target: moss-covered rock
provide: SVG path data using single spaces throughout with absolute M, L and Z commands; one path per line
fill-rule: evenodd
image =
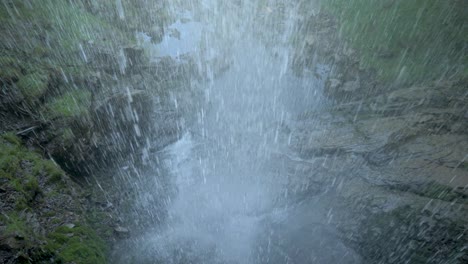
M 5 37 L 0 42 L 0 110 L 5 110 L 9 124 L 5 125 L 2 111 L 0 131 L 14 131 L 0 136 L 0 210 L 5 217 L 0 219 L 0 232 L 7 228 L 10 239 L 19 246 L 4 254 L 3 240 L 0 234 L 0 262 L 67 263 L 105 263 L 105 244 L 98 236 L 113 237 L 113 228 L 102 223 L 109 222 L 109 214 L 94 204 L 88 205 L 88 198 L 81 194 L 81 188 L 61 169 L 76 172 L 76 168 L 83 169 L 73 176 L 89 175 L 86 159 L 93 159 L 93 152 L 102 137 L 107 137 L 108 133 L 102 126 L 100 131 L 92 131 L 93 125 L 100 123 L 92 110 L 97 102 L 115 103 L 107 100 L 115 94 L 122 95 L 124 105 L 128 104 L 124 88 L 131 85 L 121 85 L 132 72 L 120 73 L 118 65 L 119 51 L 125 51 L 123 56 L 129 56 L 128 51 L 140 51 L 126 48 L 136 44 L 132 39 L 136 29 L 141 30 L 148 24 L 161 23 L 164 11 L 157 0 L 149 11 L 144 8 L 148 1 L 123 1 L 127 21 L 122 21 L 115 11 L 115 1 L 58 0 L 30 1 L 10 0 L 0 4 L 0 34 Z M 135 133 L 134 120 L 126 120 L 131 136 Z M 128 59 L 127 63 L 140 64 L 138 60 Z M 114 13 L 118 16 L 109 16 L 100 11 Z M 135 97 L 135 109 L 141 105 Z M 125 107 L 125 113 L 134 114 Z M 116 151 L 123 153 L 119 145 Z
M 15 146 L 20 146 L 22 144 L 21 141 L 17 135 L 16 135 L 12 132 L 7 132 L 2 135 L 3 140 L 4 140 L 9 143 Z
M 5 133 L 0 138 L 0 210 L 2 214 L 0 218 L 0 262 L 14 261 L 20 263 L 24 260 L 28 263 L 105 263 L 106 255 L 106 244 L 89 226 L 85 210 L 84 212 L 82 194 L 77 191 L 77 185 L 72 182 L 61 168 L 51 160 L 44 159 L 40 154 L 23 146 L 21 140 L 12 133 Z M 91 224 L 99 227 L 103 222 Z
M 0 31 L 5 30 L 15 30 L 9 33 L 10 38 L 7 39 L 1 44 L 13 46 L 14 41 L 14 47 L 28 54 L 50 54 L 52 60 L 67 58 L 70 63 L 74 64 L 86 62 L 85 54 L 79 54 L 83 52 L 83 43 L 91 41 L 94 45 L 111 47 L 115 44 L 122 43 L 131 43 L 125 33 L 117 29 L 111 24 L 98 17 L 91 14 L 85 10 L 82 1 L 62 1 L 58 0 L 30 1 L 24 1 L 14 0 L 0 6 L 0 12 L 2 25 Z M 27 35 L 27 41 L 16 41 L 24 39 L 23 35 Z M 47 39 L 47 45 L 45 45 L 44 39 Z
M 80 119 L 85 120 L 89 118 L 89 112 L 91 104 L 91 93 L 86 90 L 73 90 L 66 93 L 61 96 L 54 98 L 45 104 L 44 117 L 49 120 L 60 118 L 71 119 Z
M 54 252 L 58 256 L 60 260 L 66 263 L 86 264 L 89 263 L 106 263 L 106 246 L 103 240 L 99 237 L 96 234 L 93 230 L 87 227 L 70 225 L 71 226 L 61 226 L 57 228 L 52 232 L 47 235 L 47 244 L 44 248 L 50 252 Z
M 21 69 L 19 65 L 19 61 L 13 57 L 9 56 L 0 56 L 0 82 L 6 83 L 13 82 L 17 81 L 22 75 Z
M 106 255 L 107 247 L 103 240 L 91 229 L 85 226 L 77 226 L 70 224 L 60 226 L 45 235 L 38 229 L 32 227 L 25 214 L 11 213 L 0 216 L 0 223 L 5 224 L 4 232 L 0 236 L 1 241 L 3 248 L 14 251 L 19 251 L 15 257 L 17 263 L 74 263 L 79 264 L 98 263 L 106 263 Z M 27 262 L 21 262 L 24 257 Z
M 49 83 L 49 76 L 47 72 L 41 71 L 30 73 L 25 75 L 20 78 L 16 85 L 25 99 L 29 102 L 33 102 L 40 99 L 47 91 Z
M 0 177 L 5 181 L 6 185 L 12 188 L 17 192 L 16 199 L 16 208 L 26 209 L 31 205 L 42 191 L 39 185 L 39 177 L 45 177 L 47 183 L 51 183 L 55 182 L 63 176 L 64 172 L 59 168 L 52 161 L 43 159 L 39 154 L 29 150 L 22 146 L 20 139 L 11 133 L 3 134 L 0 140 Z
M 412 82 L 438 79 L 446 76 L 462 78 L 467 76 L 464 65 L 468 63 L 466 53 L 466 19 L 468 12 L 465 1 L 455 1 L 415 0 L 411 1 L 401 0 L 384 1 L 376 0 L 322 0 L 321 5 L 323 10 L 338 18 L 338 29 L 341 34 L 360 55 L 361 63 L 363 68 L 373 68 L 378 71 L 379 78 L 385 81 L 395 81 Z
M 0 225 L 3 225 L 3 232 L 0 233 L 0 242 L 1 246 L 0 252 L 5 251 L 15 252 L 15 262 L 10 263 L 31 263 L 32 257 L 42 255 L 41 251 L 39 248 L 42 242 L 42 240 L 39 230 L 35 230 L 26 219 L 27 217 L 24 213 L 10 212 L 0 215 Z M 7 263 L 4 258 L 4 253 L 0 257 L 0 261 Z

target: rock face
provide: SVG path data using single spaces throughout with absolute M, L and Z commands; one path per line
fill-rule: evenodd
M 58 3 L 54 0 L 48 0 L 42 5 L 35 3 L 29 4 L 13 1 L 6 3 L 1 10 L 6 15 L 0 31 L 11 36 L 1 43 L 6 52 L 0 58 L 1 108 L 6 113 L 2 118 L 1 131 L 20 131 L 29 145 L 40 146 L 69 172 L 75 175 L 88 175 L 92 168 L 111 164 L 101 162 L 115 156 L 115 164 L 125 158 L 123 153 L 139 156 L 137 149 L 146 144 L 147 139 L 140 135 L 152 135 L 156 137 L 163 133 L 167 144 L 176 139 L 180 125 L 180 113 L 189 109 L 184 106 L 179 110 L 172 102 L 183 93 L 188 91 L 188 84 L 178 80 L 180 76 L 190 71 L 193 64 L 189 61 L 181 63 L 168 59 L 155 63 L 150 63 L 141 47 L 130 45 L 135 30 L 144 31 L 145 26 L 154 23 L 156 18 L 140 21 L 135 25 L 124 22 L 115 11 L 115 1 L 72 1 L 68 3 Z M 164 12 L 162 3 L 156 2 L 150 5 L 144 1 L 139 3 L 120 1 L 126 8 L 128 18 L 151 13 L 153 9 Z M 18 41 L 24 37 L 20 33 L 27 29 L 29 19 L 35 23 L 34 34 L 24 33 L 29 36 L 27 41 Z M 81 27 L 68 27 L 64 36 L 62 22 L 65 17 L 74 25 Z M 42 57 L 36 56 L 37 48 L 41 48 Z M 35 50 L 25 43 L 37 43 Z M 161 18 L 157 21 L 163 23 L 167 18 Z M 153 127 L 154 121 L 158 121 L 157 127 Z M 44 42 L 44 35 L 49 39 Z
M 95 193 L 102 193 L 94 182 L 90 185 L 90 175 L 102 174 L 109 167 L 120 167 L 123 161 L 131 160 L 140 166 L 147 161 L 149 151 L 157 151 L 178 139 L 193 107 L 186 101 L 197 94 L 181 76 L 195 72 L 191 60 L 177 61 L 168 58 L 151 64 L 142 48 L 134 45 L 135 31 L 145 32 L 156 25 L 162 29 L 169 18 L 161 1 L 132 1 L 64 1 L 48 0 L 43 2 L 5 1 L 0 8 L 0 32 L 4 37 L 0 43 L 0 112 L 0 209 L 0 263 L 34 262 L 55 263 L 105 263 L 107 243 L 116 238 L 127 238 L 129 233 L 115 217 L 118 211 L 107 198 Z M 105 174 L 112 182 L 114 175 Z M 158 142 L 155 146 L 148 142 Z
M 369 263 L 399 263 L 408 261 L 412 263 L 463 263 L 467 261 L 466 246 L 468 239 L 464 231 L 467 227 L 468 205 L 468 172 L 467 167 L 468 129 L 466 88 L 468 84 L 465 77 L 445 78 L 435 81 L 427 80 L 414 83 L 382 79 L 378 73 L 379 69 L 364 66 L 362 52 L 349 48 L 350 44 L 339 35 L 340 21 L 324 10 L 313 14 L 307 14 L 304 28 L 298 30 L 306 38 L 299 42 L 293 65 L 298 73 L 313 71 L 316 61 L 331 64 L 332 70 L 325 83 L 324 93 L 336 103 L 322 112 L 305 112 L 290 124 L 292 147 L 300 159 L 291 160 L 291 169 L 299 170 L 310 176 L 304 181 L 319 188 L 327 188 L 329 199 L 335 201 L 332 208 L 334 213 L 332 223 L 341 231 L 344 241 L 358 252 Z
M 338 217 L 334 221 L 348 242 L 355 245 L 356 249 L 363 256 L 367 256 L 369 261 L 382 261 L 389 263 L 404 261 L 408 258 L 419 261 L 433 257 L 436 252 L 440 253 L 433 262 L 438 263 L 447 258 L 463 262 L 464 246 L 467 241 L 462 231 L 466 226 L 468 194 L 466 188 L 468 175 L 465 150 L 468 144 L 465 128 L 458 130 L 462 123 L 466 124 L 463 114 L 466 110 L 458 111 L 453 109 L 424 107 L 405 113 L 387 115 L 369 110 L 362 110 L 355 116 L 358 106 L 352 108 L 348 106 L 328 117 L 311 115 L 292 127 L 292 144 L 301 159 L 300 161 L 291 161 L 291 168 L 309 174 L 308 185 L 331 188 L 335 193 L 332 197 L 349 215 Z M 439 113 L 428 119 L 424 113 Z M 370 105 L 362 102 L 361 109 L 366 109 Z M 392 256 L 392 252 L 398 252 L 399 257 Z M 452 239 L 461 235 L 459 240 Z M 402 244 L 408 245 L 404 247 L 397 247 Z M 438 91 L 433 86 L 431 91 Z M 459 252 L 456 256 L 452 252 Z

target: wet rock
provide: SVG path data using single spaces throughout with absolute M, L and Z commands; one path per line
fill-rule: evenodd
M 81 48 L 82 49 L 76 52 L 76 56 L 80 56 L 82 61 L 88 65 L 99 69 L 111 74 L 119 70 L 118 51 L 117 49 L 111 49 L 106 47 L 102 47 L 93 43 L 86 42 L 80 45 Z
M 122 239 L 129 238 L 130 236 L 130 232 L 127 228 L 119 226 L 118 226 L 114 228 L 114 233 L 118 238 Z
M 153 43 L 157 43 L 161 42 L 163 38 L 165 33 L 164 34 L 164 29 L 162 26 L 158 25 L 155 25 L 149 30 L 148 35 L 149 36 L 150 36 Z
M 146 62 L 146 58 L 144 54 L 144 50 L 142 48 L 138 47 L 125 47 L 123 50 L 126 59 L 128 70 L 131 72 L 135 72 L 142 66 L 147 64 Z
M 74 228 L 75 226 L 75 224 L 67 223 L 69 224 L 65 224 L 64 226 L 70 229 Z
M 366 218 L 365 223 L 361 228 L 360 238 L 359 250 L 364 253 L 368 260 L 388 262 L 396 261 L 397 262 L 410 260 L 417 262 L 426 262 L 430 259 L 436 263 L 443 262 L 448 259 L 461 261 L 463 254 L 459 254 L 453 255 L 453 252 L 464 252 L 463 245 L 466 241 L 466 237 L 459 240 L 450 239 L 451 236 L 456 236 L 464 228 L 459 223 L 453 222 L 450 224 L 445 223 L 446 219 L 441 219 L 426 217 L 409 206 L 402 206 L 388 212 L 380 212 L 371 214 Z M 402 244 L 407 244 L 412 247 L 401 247 Z M 396 255 L 395 252 L 402 252 Z
M 359 90 L 360 86 L 360 82 L 357 80 L 353 81 L 348 81 L 343 84 L 342 89 L 345 92 L 355 92 Z
M 341 80 L 335 78 L 331 78 L 327 80 L 325 86 L 325 90 L 329 93 L 335 93 L 343 84 Z

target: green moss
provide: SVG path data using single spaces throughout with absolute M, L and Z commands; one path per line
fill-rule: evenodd
M 22 145 L 20 140 L 12 131 L 1 135 L 0 146 L 0 169 L 3 173 L 4 177 L 13 179 L 19 177 L 15 174 L 24 170 L 21 166 L 21 161 L 25 161 L 29 162 L 32 168 L 31 170 L 32 176 L 38 176 L 43 173 L 52 179 L 60 179 L 64 174 L 63 170 L 54 163 L 53 161 L 45 159 L 35 152 L 27 149 Z M 24 174 L 29 176 L 29 173 Z M 4 176 L 8 174 L 8 177 Z
M 21 71 L 18 60 L 10 56 L 0 56 L 0 80 L 7 81 L 15 81 L 19 79 L 22 74 Z
M 99 235 L 107 240 L 108 239 L 113 239 L 114 234 L 114 230 L 108 225 L 101 224 L 107 222 L 111 219 L 110 218 L 109 214 L 100 210 L 91 210 L 86 213 L 86 219 L 89 226 L 93 228 Z
M 15 209 L 18 211 L 29 211 L 31 209 L 30 206 L 30 202 L 24 197 L 20 197 L 16 199 L 15 204 Z
M 16 172 L 20 169 L 21 155 L 21 149 L 19 145 L 13 144 L 8 141 L 6 141 L 4 137 L 15 142 L 17 142 L 15 138 L 11 136 L 11 132 L 1 137 L 0 144 L 0 169 L 4 178 L 13 178 Z
M 6 67 L 1 67 L 0 70 L 0 80 L 5 81 L 13 81 L 19 79 L 19 78 L 21 75 L 21 71 L 14 67 L 8 66 Z
M 71 129 L 69 128 L 65 128 L 58 131 L 56 139 L 58 143 L 59 144 L 63 146 L 68 147 L 72 146 L 75 142 L 75 135 Z
M 39 154 L 29 150 L 22 146 L 18 138 L 11 133 L 6 133 L 1 136 L 0 141 L 0 177 L 6 179 L 9 186 L 11 186 L 20 196 L 16 197 L 16 202 L 15 207 L 18 209 L 25 209 L 29 208 L 31 202 L 35 200 L 36 196 L 42 192 L 39 182 L 39 177 L 45 177 L 47 180 L 47 184 L 54 184 L 60 181 L 65 173 L 54 162 L 42 158 Z
M 23 187 L 22 182 L 18 179 L 13 178 L 10 182 L 10 186 L 11 186 L 18 192 L 23 192 Z
M 43 250 L 37 250 L 43 239 L 42 235 L 33 229 L 33 227 L 28 222 L 27 218 L 23 214 L 15 212 L 8 213 L 4 213 L 0 215 L 0 224 L 6 227 L 4 235 L 9 236 L 16 240 L 17 243 L 20 247 L 20 252 L 26 253 L 28 255 L 35 257 L 43 254 Z M 16 262 L 19 263 L 38 263 L 31 259 L 30 258 L 30 262 Z
M 7 173 L 2 169 L 0 169 L 0 179 L 9 179 L 9 174 Z
M 466 73 L 459 69 L 464 69 L 468 59 L 464 50 L 468 39 L 466 17 L 468 17 L 468 9 L 463 1 L 423 0 L 415 0 L 411 1 L 403 0 L 386 1 L 376 0 L 322 0 L 322 6 L 324 10 L 336 16 L 339 20 L 340 31 L 353 47 L 357 49 L 362 57 L 363 67 L 370 67 L 377 70 L 381 79 L 389 81 L 397 80 L 407 82 L 436 79 L 446 75 L 453 75 L 461 77 Z
M 18 209 L 25 209 L 29 208 L 31 202 L 33 201 L 37 194 L 41 193 L 41 190 L 39 186 L 39 183 L 36 177 L 29 175 L 23 178 L 12 178 L 9 183 L 12 188 L 23 196 L 18 196 L 15 202 L 15 207 Z
M 85 119 L 89 117 L 89 110 L 91 99 L 91 94 L 89 91 L 81 90 L 76 90 L 67 93 L 60 97 L 55 98 L 50 102 L 45 105 L 44 115 L 46 119 L 67 118 L 85 118 Z
M 87 227 L 79 226 L 72 228 L 64 226 L 58 228 L 47 236 L 47 244 L 45 248 L 49 251 L 56 252 L 57 256 L 63 261 L 67 263 L 85 264 L 90 263 L 106 263 L 106 251 L 107 249 L 103 240 L 97 236 L 93 230 Z
M 19 146 L 21 145 L 21 141 L 20 139 L 15 133 L 11 132 L 8 132 L 4 134 L 3 133 L 2 138 L 5 140 L 10 143 L 14 145 Z
M 50 161 L 48 161 L 43 165 L 44 167 L 44 169 L 49 178 L 48 181 L 48 183 L 55 183 L 61 181 L 63 178 L 64 173 L 62 169 L 61 169 L 54 163 Z
M 47 90 L 49 81 L 49 77 L 47 73 L 39 71 L 39 72 L 30 73 L 20 78 L 17 84 L 18 89 L 19 89 L 24 97 L 30 102 L 35 101 L 44 95 Z
M 24 189 L 31 197 L 31 198 L 41 191 L 39 185 L 39 183 L 36 177 L 32 176 L 28 176 L 24 184 Z
M 58 224 L 62 222 L 63 221 L 58 218 L 54 218 L 50 221 L 54 224 Z
M 39 45 L 35 47 L 32 52 L 33 56 L 39 58 L 45 57 L 50 51 L 44 46 L 41 46 Z
M 33 175 L 37 177 L 41 175 L 45 176 L 47 179 L 47 184 L 51 184 L 59 182 L 63 178 L 64 172 L 61 168 L 56 165 L 53 161 L 44 159 L 38 155 L 34 153 L 34 154 L 27 156 L 27 160 L 28 160 L 33 163 L 32 171 Z
M 48 233 L 45 237 L 41 234 L 34 231 L 23 216 L 16 213 L 0 214 L 0 223 L 6 227 L 5 231 L 6 235 L 13 235 L 16 237 L 21 237 L 24 244 L 24 249 L 36 249 L 36 254 L 34 257 L 38 258 L 45 257 L 41 260 L 48 259 L 55 259 L 55 263 L 73 263 L 77 264 L 100 263 L 106 263 L 106 254 L 107 248 L 103 240 L 91 229 L 85 226 L 78 226 L 71 228 L 64 226 L 58 227 L 52 232 Z M 43 241 L 45 246 L 38 244 L 39 241 Z
M 55 216 L 56 214 L 56 212 L 52 211 L 48 211 L 50 212 L 46 212 L 41 215 L 48 218 L 51 218 Z
M 33 234 L 33 230 L 28 226 L 24 218 L 19 215 L 16 213 L 10 213 L 10 214 L 2 216 L 0 220 L 6 224 L 6 230 L 5 230 L 7 234 L 16 234 L 25 237 L 31 236 Z
M 0 215 L 0 225 L 6 226 L 8 233 L 19 235 L 24 243 L 24 250 L 35 253 L 31 256 L 36 259 L 49 261 L 54 259 L 59 263 L 105 263 L 106 246 L 102 239 L 84 223 L 78 223 L 76 228 L 60 227 L 45 236 L 33 230 L 24 217 L 18 214 L 6 212 Z M 43 197 L 58 196 L 64 193 L 70 193 L 70 188 L 64 185 L 63 177 L 64 173 L 54 162 L 44 159 L 39 154 L 25 148 L 12 133 L 0 135 L 0 176 L 17 192 L 12 192 L 15 197 L 14 211 L 35 211 L 30 202 L 35 200 L 38 193 L 42 193 L 40 179 L 46 179 L 48 184 L 55 184 L 51 191 L 47 191 Z M 56 218 L 50 221 L 56 224 L 60 223 L 64 220 Z M 48 216 L 53 217 L 56 212 L 48 212 Z

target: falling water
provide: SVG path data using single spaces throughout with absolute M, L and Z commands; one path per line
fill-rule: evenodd
M 0 262 L 139 263 L 205 263 L 209 264 L 306 263 L 468 263 L 468 111 L 467 32 L 468 1 L 344 0 L 104 0 L 50 0 L 36 1 L 4 0 L 0 2 L 1 30 L 0 78 Z
M 286 6 L 287 19 L 279 22 L 278 42 L 273 46 L 267 47 L 258 34 L 268 29 L 262 27 L 257 18 L 258 14 L 269 15 L 268 10 L 259 10 L 254 1 L 241 1 L 237 4 L 212 1 L 202 1 L 200 9 L 183 11 L 185 16 L 201 17 L 199 22 L 190 22 L 185 26 L 178 21 L 172 26 L 180 31 L 180 40 L 166 36 L 161 44 L 153 47 L 153 54 L 162 54 L 176 57 L 196 41 L 200 31 L 204 33 L 199 54 L 193 54 L 199 61 L 200 71 L 206 70 L 208 77 L 199 84 L 205 95 L 198 111 L 196 121 L 183 135 L 180 140 L 165 149 L 165 163 L 177 192 L 167 204 L 168 218 L 165 225 L 124 244 L 128 249 L 117 256 L 123 264 L 133 260 L 137 263 L 311 263 L 356 263 L 359 258 L 339 241 L 333 231 L 326 228 L 321 223 L 318 202 L 311 200 L 305 203 L 294 203 L 300 195 L 309 192 L 307 186 L 296 187 L 300 185 L 288 176 L 288 172 L 281 160 L 295 155 L 288 147 L 290 136 L 285 128 L 292 115 L 308 109 L 319 110 L 328 104 L 321 95 L 323 84 L 322 78 L 330 71 L 326 65 L 318 65 L 323 76 L 298 78 L 290 71 L 291 44 L 289 40 L 295 28 L 296 6 L 292 4 Z M 222 61 L 228 65 L 209 64 L 212 56 L 224 56 Z M 216 67 L 227 67 L 226 71 L 216 73 Z

